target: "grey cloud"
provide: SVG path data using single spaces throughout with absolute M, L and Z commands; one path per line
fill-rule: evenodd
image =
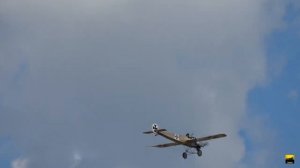
M 213 2 L 209 1 L 116 1 L 37 1 L 3 1 L 0 12 L 7 37 L 0 42 L 9 48 L 1 47 L 1 69 L 0 78 L 4 81 L 1 85 L 0 135 L 12 137 L 29 160 L 28 165 L 33 168 L 46 167 L 150 167 L 157 166 L 176 167 L 201 165 L 208 167 L 239 167 L 246 151 L 243 140 L 238 134 L 242 125 L 241 121 L 247 107 L 246 100 L 248 91 L 264 80 L 266 66 L 263 42 L 264 36 L 278 26 L 282 11 L 278 1 L 246 1 L 242 2 L 234 0 Z M 206 135 L 212 133 L 225 132 L 229 135 L 226 139 L 214 141 L 204 152 L 204 157 L 196 161 L 184 162 L 180 159 L 181 148 L 158 150 L 146 148 L 147 145 L 165 142 L 161 139 L 142 136 L 141 132 L 149 128 L 152 122 L 158 122 L 162 127 L 182 133 L 191 131 L 198 135 Z M 80 156 L 80 161 L 73 157 Z M 273 9 L 265 11 L 266 7 Z

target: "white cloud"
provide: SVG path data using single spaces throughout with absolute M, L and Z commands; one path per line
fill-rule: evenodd
M 18 158 L 18 159 L 12 161 L 11 167 L 14 168 L 28 168 L 28 166 L 29 160 L 27 159 L 22 158 Z
M 0 74 L 0 79 L 5 79 L 5 87 L 0 88 L 2 92 L 0 120 L 0 129 L 1 133 L 10 135 L 33 160 L 29 163 L 31 168 L 63 168 L 73 166 L 75 161 L 77 167 L 115 167 L 121 165 L 133 165 L 131 167 L 152 167 L 159 162 L 165 167 L 181 167 L 180 149 L 161 151 L 143 148 L 154 140 L 139 134 L 154 121 L 171 130 L 183 133 L 189 130 L 200 136 L 213 133 L 224 132 L 228 134 L 227 138 L 215 141 L 203 151 L 204 156 L 195 163 L 205 167 L 222 167 L 226 168 L 239 167 L 246 152 L 245 144 L 239 134 L 243 124 L 241 120 L 245 115 L 248 91 L 266 78 L 266 61 L 264 47 L 264 37 L 280 24 L 282 13 L 281 1 L 262 0 L 192 1 L 169 0 L 165 1 L 138 1 L 134 0 L 122 1 L 59 1 L 35 1 L 31 0 L 13 1 L 5 0 L 0 7 L 6 34 L 12 35 L 0 41 L 10 48 L 2 47 L 0 61 L 9 63 Z M 21 75 L 15 75 L 20 61 L 21 54 L 27 67 Z M 80 150 L 80 155 L 73 152 L 74 148 Z M 193 161 L 184 166 L 194 165 Z
M 73 155 L 73 163 L 72 168 L 74 168 L 78 167 L 81 161 L 82 161 L 82 157 L 78 152 L 74 152 Z
M 248 136 L 248 146 L 253 146 L 249 150 L 244 159 L 247 167 L 278 167 L 278 158 L 282 157 L 282 153 L 280 152 L 280 148 L 277 146 L 279 142 L 279 137 L 276 131 L 270 127 L 270 118 L 266 116 L 260 115 L 259 114 L 253 115 L 248 114 L 243 120 L 244 124 L 243 123 L 244 128 L 245 136 Z

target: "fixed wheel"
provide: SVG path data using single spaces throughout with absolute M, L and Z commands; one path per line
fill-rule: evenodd
M 202 156 L 202 152 L 203 151 L 199 150 L 198 149 L 197 154 L 199 157 Z
M 185 151 L 182 155 L 183 158 L 186 159 L 187 159 L 187 153 Z

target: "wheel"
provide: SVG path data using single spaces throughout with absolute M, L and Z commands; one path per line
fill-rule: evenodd
M 183 158 L 186 159 L 187 159 L 187 153 L 185 151 L 182 155 Z
M 198 149 L 197 154 L 199 157 L 202 156 L 202 152 L 203 151 L 199 150 Z

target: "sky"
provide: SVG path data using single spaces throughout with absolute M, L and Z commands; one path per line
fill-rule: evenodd
M 295 0 L 199 0 L 163 0 L 144 1 L 130 0 L 42 0 L 1 0 L 0 6 L 0 168 L 99 168 L 178 167 L 269 168 L 284 167 L 284 154 L 289 153 L 299 154 L 299 130 L 300 70 L 299 45 L 300 39 L 300 3 Z M 180 134 L 192 133 L 196 136 L 204 136 L 217 133 L 227 133 L 226 138 L 211 141 L 208 146 L 203 148 L 203 157 L 191 156 L 186 160 L 180 157 L 185 148 L 152 149 L 147 146 L 168 142 L 164 138 L 141 134 L 149 129 L 154 121 L 161 127 Z

